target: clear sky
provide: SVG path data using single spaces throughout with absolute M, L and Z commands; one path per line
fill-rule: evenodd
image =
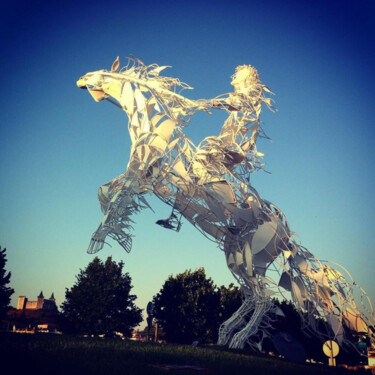
M 265 131 L 273 141 L 261 142 L 259 148 L 265 155 L 267 173 L 259 172 L 253 176 L 253 184 L 261 196 L 278 205 L 285 213 L 292 229 L 300 235 L 302 243 L 321 259 L 333 260 L 348 267 L 356 281 L 365 288 L 374 302 L 375 231 L 374 110 L 374 49 L 375 35 L 374 16 L 375 4 L 372 0 L 343 1 L 155 1 L 34 1 L 5 1 L 0 17 L 1 42 L 0 141 L 0 244 L 7 249 L 7 269 L 12 272 L 11 286 L 16 290 L 12 300 L 14 306 L 19 295 L 34 299 L 41 289 L 47 297 L 54 291 L 59 306 L 63 301 L 66 289 L 74 284 L 76 276 L 94 257 L 85 253 L 91 235 L 103 217 L 96 197 L 98 187 L 123 172 L 128 161 L 129 141 L 126 114 L 108 102 L 95 103 L 88 93 L 76 87 L 76 80 L 86 72 L 110 67 L 117 55 L 123 62 L 132 53 L 147 64 L 172 65 L 163 74 L 178 77 L 195 88 L 184 94 L 192 98 L 211 98 L 231 90 L 230 76 L 238 64 L 251 64 L 257 68 L 263 80 L 275 93 L 276 114 L 265 110 L 263 117 Z M 132 280 L 139 307 L 144 308 L 169 275 L 203 266 L 216 283 L 228 285 L 233 280 L 220 250 L 185 221 L 179 234 L 154 225 L 156 220 L 168 217 L 170 210 L 153 198 L 149 198 L 156 214 L 146 210 L 136 217 L 132 252 L 127 254 L 114 242 L 97 254 L 103 260 L 111 254 L 116 261 L 123 260 Z M 210 134 L 217 135 L 225 115 L 197 114 L 186 131 L 195 142 Z

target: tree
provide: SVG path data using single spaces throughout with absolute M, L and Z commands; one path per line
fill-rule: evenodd
M 11 272 L 6 273 L 5 266 L 7 261 L 6 256 L 6 247 L 2 251 L 0 245 L 0 319 L 5 318 L 9 307 L 11 295 L 14 293 L 14 289 L 7 286 L 10 282 Z
M 200 268 L 195 271 L 187 270 L 183 273 L 168 278 L 159 292 L 154 298 L 154 315 L 158 322 L 165 332 L 165 338 L 167 341 L 180 343 L 190 343 L 197 340 L 203 343 L 213 343 L 217 341 L 218 330 L 221 323 L 230 317 L 233 312 L 241 305 L 242 299 L 240 290 L 232 284 L 227 288 L 223 286 L 219 288 L 216 286 L 211 278 L 207 278 L 204 268 Z
M 154 298 L 154 316 L 165 332 L 165 337 L 167 341 L 181 343 L 190 343 L 195 340 L 202 342 L 212 342 L 217 327 L 219 298 L 216 288 L 211 278 L 207 278 L 203 267 L 195 271 L 187 270 L 183 273 L 168 278 L 160 291 Z
M 109 256 L 104 264 L 101 260 L 96 257 L 87 267 L 76 276 L 77 282 L 70 290 L 66 289 L 65 296 L 66 300 L 62 305 L 62 314 L 63 330 L 84 334 L 111 334 L 115 331 L 120 332 L 129 338 L 134 327 L 142 321 L 141 309 L 135 306 L 134 301 L 137 297 L 130 294 L 132 286 L 130 277 L 128 273 L 122 274 L 124 262 L 117 263 Z
M 241 305 L 243 301 L 242 297 L 242 293 L 240 289 L 232 283 L 227 287 L 221 285 L 218 291 L 220 295 L 219 325 L 228 319 L 238 310 Z

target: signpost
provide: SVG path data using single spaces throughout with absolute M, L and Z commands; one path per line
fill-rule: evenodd
M 339 347 L 337 343 L 335 341 L 331 340 L 327 340 L 323 345 L 323 351 L 326 356 L 329 357 L 329 366 L 336 366 L 336 359 L 333 357 L 336 357 L 338 355 L 339 351 Z
M 147 320 L 148 327 L 147 336 L 147 341 L 151 340 L 150 339 L 150 332 L 152 327 L 153 315 L 153 307 L 154 307 L 152 302 L 148 302 L 146 310 L 148 315 Z

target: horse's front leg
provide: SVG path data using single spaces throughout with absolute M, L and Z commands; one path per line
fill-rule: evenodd
M 130 216 L 141 208 L 147 203 L 141 194 L 145 193 L 136 179 L 125 179 L 120 184 L 117 178 L 110 183 L 102 186 L 99 190 L 99 199 L 104 212 L 104 216 L 97 230 L 95 231 L 89 244 L 88 253 L 95 253 L 102 249 L 104 245 L 106 237 L 108 236 L 114 239 L 129 253 L 132 246 L 132 240 L 131 235 L 127 233 L 132 229 Z
M 131 236 L 118 228 L 108 225 L 101 223 L 98 228 L 93 234 L 87 251 L 88 253 L 93 254 L 99 251 L 103 248 L 105 241 L 106 237 L 108 236 L 114 239 L 128 252 L 130 252 L 132 245 L 132 240 Z

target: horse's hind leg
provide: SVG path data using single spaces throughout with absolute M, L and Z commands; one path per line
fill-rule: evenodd
M 242 328 L 245 324 L 245 317 L 254 309 L 254 305 L 252 300 L 246 297 L 245 299 L 240 307 L 229 319 L 222 323 L 219 329 L 218 345 L 226 345 L 231 339 L 235 332 Z
M 243 328 L 238 332 L 234 335 L 230 343 L 229 348 L 234 349 L 243 349 L 246 342 L 250 337 L 257 333 L 260 325 L 263 319 L 270 308 L 270 304 L 267 300 L 261 299 L 263 300 L 257 301 L 251 300 L 252 305 L 254 306 L 254 310 L 252 315 L 249 321 L 244 328 Z

